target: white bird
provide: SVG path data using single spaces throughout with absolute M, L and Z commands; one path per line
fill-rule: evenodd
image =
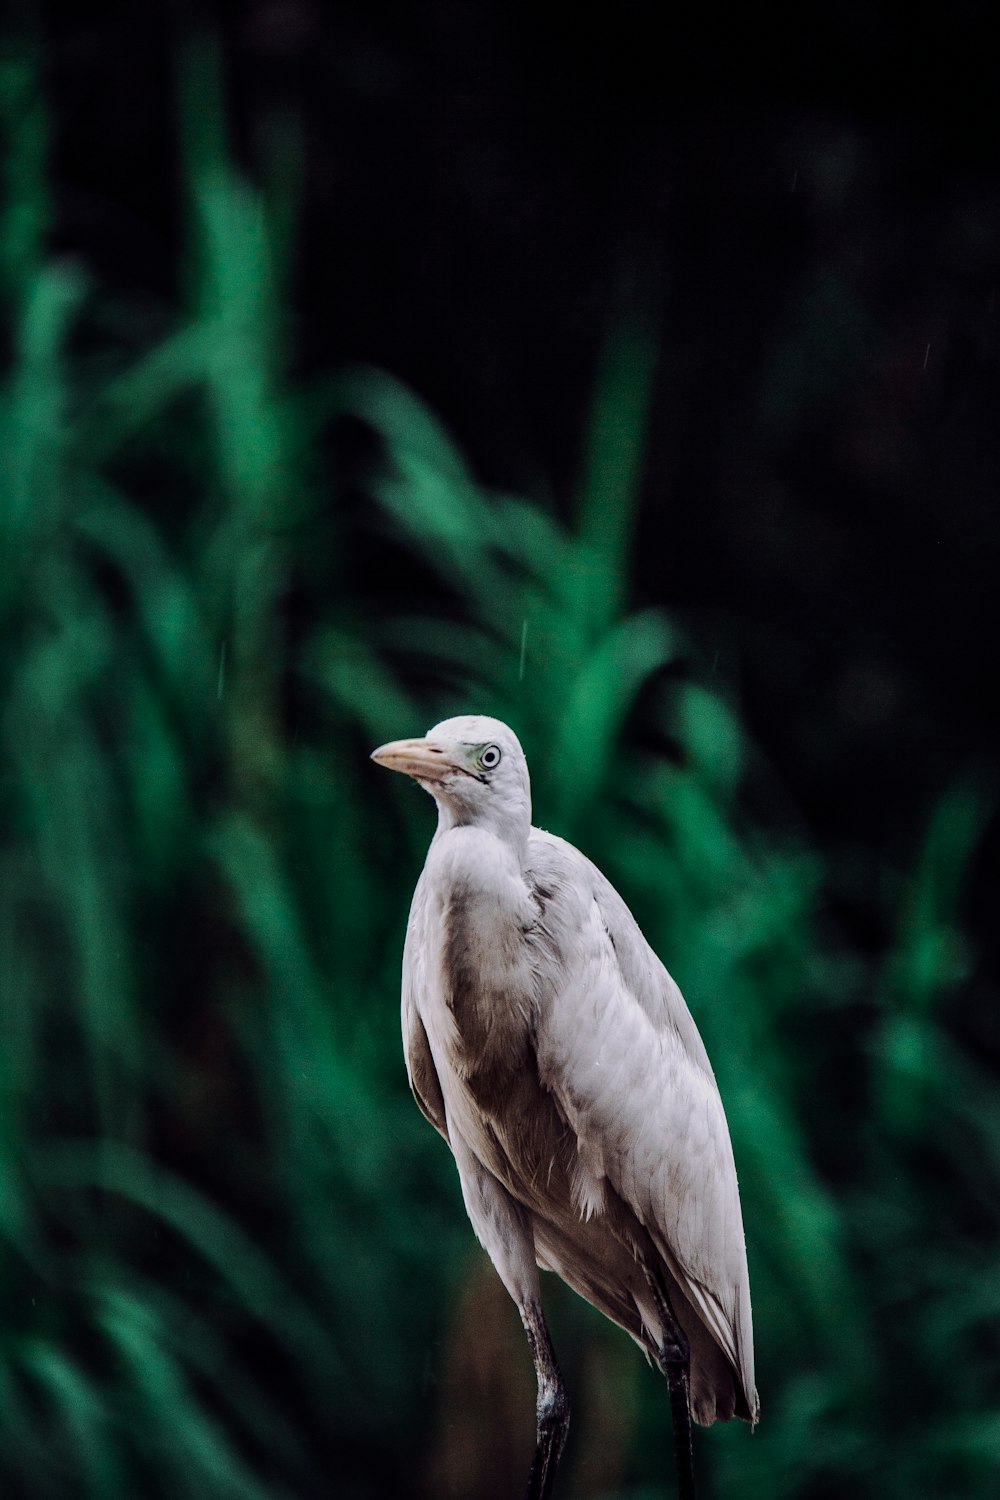
M 569 1405 L 541 1308 L 538 1268 L 550 1269 L 631 1335 L 664 1372 L 670 1390 L 680 1494 L 693 1496 L 690 1420 L 758 1419 L 748 1273 L 737 1179 L 724 1109 L 706 1051 L 678 987 L 647 943 L 625 903 L 597 868 L 571 844 L 533 826 L 526 759 L 513 730 L 492 717 L 462 716 L 441 722 L 423 738 L 397 741 L 373 751 L 374 761 L 415 778 L 438 802 L 438 826 L 412 900 L 403 959 L 402 1028 L 408 1076 L 417 1104 L 452 1148 L 470 1221 L 522 1317 L 537 1375 L 536 1448 L 529 1484 L 529 1500 L 548 1497 L 568 1428 Z

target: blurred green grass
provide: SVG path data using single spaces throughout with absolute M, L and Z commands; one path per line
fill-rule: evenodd
M 686 991 L 720 1076 L 741 1173 L 754 1294 L 763 1421 L 699 1438 L 706 1493 L 747 1496 L 986 1495 L 995 1489 L 1000 1116 L 994 1082 L 948 1032 L 941 1009 L 965 973 L 960 891 L 987 801 L 971 782 L 944 790 L 899 901 L 893 948 L 874 960 L 822 924 L 824 866 L 804 842 L 750 818 L 747 785 L 780 799 L 729 695 L 662 611 L 628 612 L 628 553 L 654 360 L 638 329 L 619 319 L 609 335 L 572 529 L 522 498 L 485 492 L 428 408 L 388 374 L 360 369 L 311 387 L 291 375 L 286 298 L 295 234 L 294 193 L 257 188 L 230 166 L 211 52 L 193 48 L 180 72 L 189 301 L 160 342 L 126 354 L 77 337 L 100 292 L 80 267 L 46 259 L 45 115 L 32 55 L 7 58 L 0 86 L 6 136 L 0 262 L 9 354 L 0 400 L 2 470 L 0 968 L 0 1478 L 11 1496 L 365 1496 L 415 1492 L 447 1425 L 426 1387 L 472 1247 L 448 1157 L 407 1098 L 398 1040 L 398 966 L 408 899 L 431 830 L 432 810 L 408 785 L 383 784 L 366 750 L 457 710 L 493 712 L 515 723 L 533 764 L 537 820 L 580 842 L 619 886 Z M 662 1492 L 669 1450 L 666 1400 L 652 1376 L 622 1399 L 621 1496 Z M 340 423 L 362 428 L 378 445 L 349 525 L 322 437 Z M 374 606 L 351 548 L 360 535 L 425 581 Z M 572 1377 L 609 1335 L 582 1311 L 560 1303 Z M 592 1494 L 582 1462 L 566 1493 Z

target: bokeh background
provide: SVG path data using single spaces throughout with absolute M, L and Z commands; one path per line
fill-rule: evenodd
M 295 0 L 209 5 L 8 5 L 2 22 L 0 244 L 0 1489 L 13 1500 L 309 1500 L 393 1496 L 496 1500 L 520 1493 L 532 1444 L 533 1380 L 517 1317 L 471 1238 L 449 1156 L 408 1099 L 398 1040 L 398 967 L 409 896 L 434 824 L 428 799 L 367 763 L 370 747 L 459 711 L 492 711 L 515 724 L 533 764 L 537 821 L 577 841 L 616 882 L 683 987 L 716 1064 L 740 1169 L 754 1297 L 762 1423 L 695 1434 L 704 1497 L 992 1497 L 1000 1480 L 1000 1030 L 996 949 L 1000 156 L 987 8 L 820 4 L 794 22 L 759 7 L 555 6 Z M 644 1500 L 673 1492 L 666 1391 L 624 1336 L 553 1285 L 545 1290 L 576 1416 L 560 1492 L 569 1500 Z

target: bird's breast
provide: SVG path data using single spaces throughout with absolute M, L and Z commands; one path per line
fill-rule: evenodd
M 501 1076 L 525 1064 L 535 1017 L 535 985 L 530 940 L 530 914 L 514 880 L 501 887 L 460 880 L 453 882 L 442 905 L 438 927 L 437 974 L 441 997 L 454 1022 L 455 1065 L 467 1077 Z
M 529 1205 L 573 1198 L 575 1177 L 579 1172 L 575 1143 L 552 1096 L 540 1083 L 535 1047 L 536 1022 L 537 908 L 518 868 L 480 842 L 462 851 L 469 856 L 430 866 L 426 898 L 421 901 L 421 932 L 411 931 L 412 949 L 423 954 L 423 976 L 415 1001 L 425 1028 L 444 1099 L 450 1133 L 457 1130 L 482 1162 L 522 1201 Z

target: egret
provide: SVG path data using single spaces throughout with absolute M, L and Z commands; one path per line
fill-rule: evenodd
M 748 1272 L 737 1178 L 724 1110 L 706 1050 L 677 986 L 645 940 L 624 901 L 592 862 L 563 839 L 533 827 L 527 761 L 514 731 L 493 717 L 463 716 L 443 721 L 421 738 L 394 741 L 372 752 L 376 763 L 416 779 L 437 801 L 438 824 L 413 898 L 404 947 L 401 1012 L 407 1074 L 418 1106 L 451 1147 L 471 1224 L 521 1315 L 537 1377 L 536 1441 L 528 1500 L 548 1498 L 569 1425 L 569 1402 L 542 1311 L 538 1267 L 552 1271 L 631 1336 L 667 1377 L 680 1495 L 694 1496 L 691 1421 L 758 1420 Z

